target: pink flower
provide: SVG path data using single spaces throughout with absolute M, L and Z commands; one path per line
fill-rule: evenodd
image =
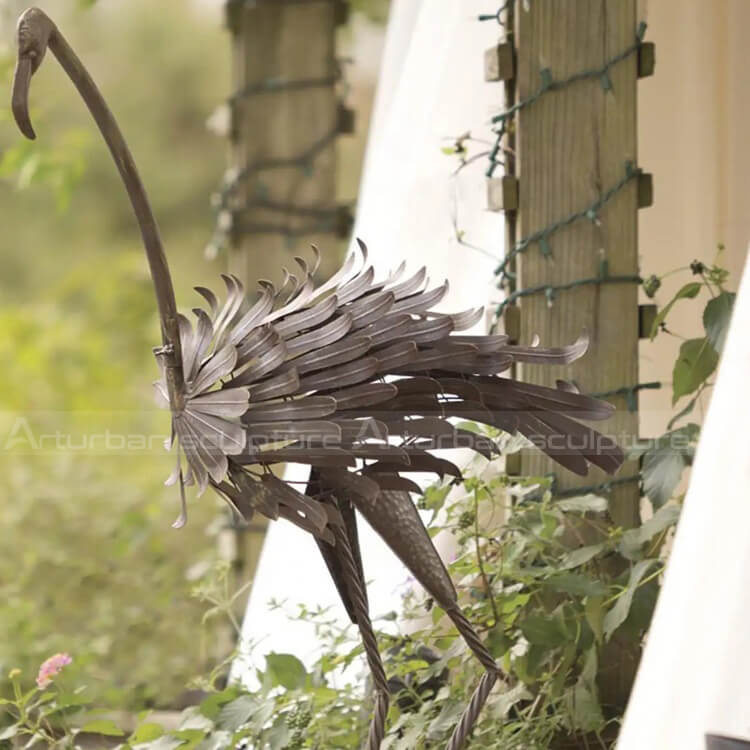
M 40 667 L 36 680 L 36 682 L 39 688 L 45 688 L 51 683 L 53 678 L 66 666 L 72 663 L 72 657 L 66 653 L 58 653 L 45 660 Z

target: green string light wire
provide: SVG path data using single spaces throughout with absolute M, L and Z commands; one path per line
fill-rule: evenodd
M 552 79 L 551 71 L 547 68 L 540 70 L 540 76 L 542 81 L 538 89 L 532 94 L 516 103 L 506 110 L 494 116 L 492 122 L 497 123 L 507 120 L 523 108 L 529 106 L 549 92 L 562 89 L 582 80 L 598 78 L 605 91 L 613 89 L 609 73 L 610 69 L 637 52 L 643 42 L 647 26 L 645 22 L 641 22 L 637 29 L 634 43 L 609 60 L 601 67 L 576 73 L 567 78 L 559 80 Z
M 513 278 L 513 274 L 506 270 L 511 261 L 518 255 L 523 252 L 532 244 L 538 244 L 542 254 L 546 257 L 552 255 L 548 240 L 556 232 L 582 219 L 587 219 L 593 222 L 597 222 L 599 213 L 603 207 L 619 193 L 630 181 L 639 176 L 642 171 L 631 162 L 627 162 L 625 166 L 625 173 L 618 181 L 597 199 L 585 208 L 553 223 L 519 240 L 494 271 L 495 276 L 501 276 L 499 286 L 509 279 Z
M 579 287 L 590 285 L 596 285 L 630 283 L 641 284 L 644 280 L 638 275 L 631 274 L 623 275 L 608 275 L 608 263 L 605 259 L 600 264 L 599 275 L 594 277 L 576 280 L 560 285 L 543 284 L 514 291 L 510 294 L 498 305 L 495 315 L 495 320 L 499 319 L 507 306 L 515 303 L 520 298 L 544 293 L 549 304 L 552 304 L 558 292 L 570 290 Z
M 501 14 L 506 10 L 512 1 L 513 0 L 509 0 L 502 4 L 495 13 L 489 14 L 478 14 L 478 21 L 482 22 L 495 20 L 499 24 L 503 26 L 505 25 L 501 18 Z
M 615 478 L 598 484 L 575 488 L 557 491 L 552 490 L 552 499 L 560 499 L 571 498 L 593 493 L 604 492 L 608 492 L 617 487 L 635 482 L 640 482 L 642 475 L 639 473 L 627 476 Z
M 606 399 L 616 396 L 624 395 L 626 398 L 626 405 L 629 412 L 633 412 L 637 411 L 637 393 L 642 390 L 654 390 L 661 389 L 663 384 L 657 380 L 652 382 L 640 383 L 634 385 L 624 386 L 612 390 L 588 394 L 594 398 Z
M 341 75 L 338 73 L 327 77 L 299 79 L 269 78 L 249 85 L 231 95 L 228 100 L 230 104 L 252 96 L 267 93 L 276 93 L 282 91 L 293 91 L 321 87 L 331 87 L 341 80 Z
M 610 72 L 613 67 L 638 52 L 643 43 L 647 27 L 644 21 L 638 25 L 633 43 L 597 68 L 582 71 L 556 81 L 548 67 L 540 71 L 541 84 L 534 92 L 493 117 L 495 141 L 488 157 L 487 177 L 492 177 L 497 167 L 503 165 L 500 156 L 503 142 L 516 114 L 550 92 L 564 89 L 580 81 L 597 79 L 605 92 L 613 89 Z M 635 178 L 641 174 L 641 170 L 632 162 L 626 162 L 623 176 L 595 201 L 585 208 L 555 222 L 518 241 L 495 269 L 495 276 L 500 276 L 499 287 L 516 278 L 508 269 L 511 262 L 533 244 L 537 244 L 544 258 L 552 255 L 549 238 L 558 231 L 583 219 L 597 223 L 602 209 Z M 607 260 L 600 261 L 599 275 L 557 285 L 545 284 L 513 291 L 497 307 L 492 328 L 496 325 L 506 307 L 523 297 L 544 294 L 551 306 L 557 293 L 589 285 L 617 284 L 626 283 L 641 284 L 644 280 L 637 274 L 609 275 Z M 641 472 L 627 476 L 615 478 L 597 484 L 558 491 L 552 490 L 553 499 L 571 498 L 591 493 L 609 492 L 616 487 L 642 481 Z M 625 395 L 627 409 L 632 412 L 637 409 L 637 395 L 639 391 L 662 388 L 661 382 L 649 382 L 624 386 L 604 392 L 589 394 L 596 398 L 606 398 Z M 499 7 L 495 14 L 480 14 L 478 21 L 495 21 L 504 26 L 501 15 L 513 0 L 508 0 Z
M 532 104 L 549 92 L 561 90 L 583 80 L 598 79 L 604 91 L 611 91 L 613 87 L 609 73 L 612 68 L 638 51 L 643 43 L 647 27 L 646 22 L 640 22 L 635 35 L 635 41 L 629 46 L 597 68 L 578 72 L 564 79 L 556 80 L 552 77 L 551 71 L 547 68 L 540 70 L 541 83 L 533 93 L 492 118 L 491 122 L 499 127 L 496 133 L 496 143 L 489 156 L 490 163 L 486 173 L 487 177 L 492 177 L 498 164 L 496 158 L 501 148 L 501 141 L 507 130 L 507 123 L 516 113 Z M 489 20 L 496 17 L 500 23 L 500 14 L 505 7 L 504 4 L 495 15 L 480 16 L 480 20 Z

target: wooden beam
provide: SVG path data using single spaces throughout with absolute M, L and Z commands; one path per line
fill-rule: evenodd
M 502 81 L 506 81 L 514 77 L 514 56 L 512 43 L 508 41 L 504 41 L 490 48 L 485 51 L 484 60 L 484 79 L 489 82 Z
M 519 188 L 516 240 L 524 238 L 592 205 L 623 178 L 626 163 L 637 164 L 636 93 L 638 54 L 632 54 L 610 68 L 606 81 L 595 76 L 547 93 L 518 113 L 516 122 Z M 573 341 L 585 330 L 591 341 L 588 353 L 574 364 L 558 367 L 523 365 L 522 379 L 552 387 L 559 378 L 575 382 L 583 392 L 607 392 L 638 383 L 638 284 L 621 283 L 580 286 L 557 294 L 551 307 L 544 295 L 527 296 L 519 301 L 521 342 L 530 342 L 537 333 L 543 344 L 556 346 Z M 556 81 L 584 71 L 598 69 L 633 44 L 637 27 L 636 0 L 547 0 L 533 3 L 516 17 L 518 100 L 523 100 L 539 89 L 543 68 Z M 518 258 L 516 268 L 518 289 L 547 284 L 555 286 L 597 276 L 602 260 L 606 260 L 610 275 L 638 275 L 637 217 L 639 179 L 630 179 L 593 218 L 576 221 L 547 237 L 550 255 L 544 256 L 538 244 L 532 244 Z M 601 685 L 603 702 L 623 707 L 634 676 L 638 650 L 626 649 L 601 657 L 607 674 Z M 586 478 L 577 477 L 533 451 L 522 456 L 522 473 L 538 476 L 554 473 L 560 490 L 597 485 L 608 477 L 593 467 Z M 632 482 L 614 488 L 609 495 L 613 524 L 627 528 L 639 524 L 639 484 Z M 611 398 L 618 412 L 599 427 L 626 448 L 638 435 L 638 413 L 628 410 L 625 396 Z M 620 477 L 638 473 L 637 462 L 628 462 L 620 469 Z
M 227 25 L 232 35 L 233 98 L 230 153 L 231 173 L 248 175 L 233 190 L 227 214 L 231 219 L 232 244 L 229 253 L 229 268 L 252 290 L 259 279 L 266 278 L 280 284 L 283 266 L 294 270 L 293 255 L 311 258 L 309 247 L 312 242 L 323 250 L 322 276 L 336 268 L 343 234 L 347 234 L 351 222 L 347 211 L 336 205 L 335 140 L 337 133 L 353 129 L 354 113 L 338 103 L 336 87 L 335 27 L 347 20 L 348 4 L 345 0 L 311 0 L 301 3 L 288 2 L 229 0 L 226 6 Z M 258 516 L 247 529 L 229 529 L 225 535 L 235 537 L 233 570 L 239 585 L 253 576 L 259 558 L 267 521 Z M 294 237 L 272 228 L 298 230 L 313 223 L 318 229 Z M 253 169 L 258 164 L 276 164 L 274 168 Z M 239 602 L 237 615 L 241 618 L 244 602 Z
M 637 55 L 632 55 L 609 70 L 612 91 L 605 90 L 598 79 L 578 81 L 570 87 L 548 93 L 519 112 L 517 125 L 519 186 L 518 237 L 525 237 L 589 206 L 623 177 L 626 162 L 637 163 L 636 134 Z M 551 308 L 542 294 L 521 299 L 521 341 L 530 341 L 536 333 L 544 344 L 557 345 L 574 340 L 586 329 L 592 342 L 588 354 L 576 363 L 558 368 L 524 366 L 523 378 L 553 386 L 557 377 L 575 381 L 584 392 L 604 392 L 638 382 L 638 303 L 635 283 L 577 287 L 557 295 Z M 596 69 L 632 44 L 637 25 L 635 0 L 604 1 L 600 0 L 548 0 L 543 3 L 531 3 L 529 11 L 517 15 L 518 73 L 518 98 L 523 99 L 538 89 L 543 67 L 548 69 L 556 81 L 587 69 Z M 552 256 L 544 257 L 537 245 L 532 245 L 518 258 L 518 288 L 548 284 L 555 285 L 597 276 L 601 259 L 607 259 L 610 275 L 637 274 L 637 180 L 632 180 L 602 209 L 598 225 L 588 220 L 578 221 L 548 237 Z M 595 469 L 583 480 L 535 455 L 528 455 L 523 471 L 541 475 L 553 470 L 562 489 L 598 483 L 606 477 Z M 636 485 L 619 488 L 612 493 L 612 514 L 616 523 L 629 527 L 638 523 L 638 493 Z M 606 431 L 627 439 L 637 436 L 637 415 L 626 410 L 624 399 L 618 399 L 618 413 L 605 426 Z M 623 475 L 637 467 L 625 466 Z
M 489 211 L 515 211 L 518 207 L 518 182 L 516 178 L 508 175 L 498 177 L 492 177 L 487 179 L 487 206 Z
M 252 170 L 237 188 L 232 207 L 233 242 L 229 262 L 230 269 L 252 288 L 260 277 L 280 282 L 284 265 L 292 269 L 294 255 L 308 255 L 311 242 L 324 250 L 323 273 L 336 267 L 342 223 L 335 192 L 335 137 L 341 126 L 352 124 L 340 111 L 336 89 L 335 28 L 344 17 L 347 2 L 325 0 L 296 3 L 263 1 L 257 2 L 233 2 L 226 11 L 233 35 L 233 88 L 239 94 L 233 101 L 233 134 L 230 152 L 231 164 L 239 175 L 257 162 L 277 162 L 277 168 Z M 313 226 L 318 230 L 296 235 L 301 229 Z M 284 226 L 292 231 L 293 236 L 280 231 Z

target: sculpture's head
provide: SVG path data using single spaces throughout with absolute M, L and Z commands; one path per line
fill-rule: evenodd
M 36 138 L 30 119 L 28 108 L 29 87 L 32 75 L 37 71 L 45 55 L 51 37 L 56 31 L 55 25 L 47 15 L 37 8 L 29 8 L 20 17 L 17 26 L 17 62 L 14 78 L 12 98 L 12 108 L 15 120 L 20 130 L 28 139 Z

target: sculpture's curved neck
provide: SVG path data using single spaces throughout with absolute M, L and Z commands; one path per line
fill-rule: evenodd
M 154 285 L 161 325 L 171 404 L 179 411 L 183 405 L 183 379 L 178 317 L 173 286 L 157 224 L 144 187 L 129 149 L 115 119 L 93 80 L 76 54 L 52 21 L 39 9 L 31 8 L 22 15 L 18 23 L 18 61 L 14 78 L 12 102 L 15 119 L 22 132 L 31 139 L 35 137 L 28 113 L 28 94 L 31 77 L 40 64 L 48 46 L 77 89 L 87 106 L 108 146 L 123 181 L 139 225 Z

